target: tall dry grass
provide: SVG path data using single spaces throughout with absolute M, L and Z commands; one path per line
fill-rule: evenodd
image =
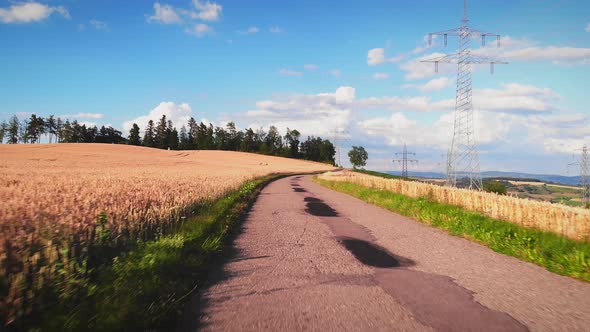
M 186 217 L 191 215 L 200 204 L 216 199 L 237 188 L 247 180 L 272 173 L 323 171 L 333 169 L 327 165 L 290 159 L 227 151 L 169 151 L 118 145 L 82 144 L 0 146 L 0 315 L 8 321 L 32 311 L 40 292 L 47 283 L 58 282 L 67 293 L 67 277 L 84 275 L 139 240 L 148 240 L 179 226 Z
M 569 238 L 579 240 L 590 240 L 590 210 L 530 200 L 484 192 L 438 186 L 419 182 L 388 179 L 353 172 L 343 171 L 341 172 L 330 172 L 322 174 L 320 178 L 324 180 L 355 183 L 366 187 L 385 190 L 415 198 L 422 197 L 437 201 L 437 202 L 460 206 L 468 210 L 480 212 L 490 217 L 507 221 L 526 227 L 557 233 Z

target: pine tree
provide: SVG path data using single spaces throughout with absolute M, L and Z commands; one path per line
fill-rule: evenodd
M 140 130 L 139 126 L 135 123 L 134 122 L 130 131 L 128 143 L 130 145 L 141 146 Z
M 156 128 L 154 141 L 155 147 L 163 149 L 166 149 L 168 146 L 167 142 L 168 140 L 168 128 L 166 119 L 166 115 L 162 115 L 162 116 L 157 125 Z
M 56 143 L 57 141 L 57 124 L 56 120 L 53 115 L 50 115 L 47 119 L 45 123 L 46 129 L 47 134 L 48 132 L 49 138 L 49 143 L 52 143 L 52 135 L 55 136 L 56 136 Z
M 154 122 L 150 119 L 144 133 L 143 141 L 142 141 L 144 146 L 149 147 L 153 147 L 155 146 L 154 141 Z
M 20 130 L 19 129 L 20 123 L 17 116 L 15 115 L 14 114 L 10 121 L 8 127 L 8 132 L 7 143 L 10 144 L 17 144 L 19 139 L 19 134 Z
M 0 125 L 0 144 L 3 144 L 4 138 L 8 130 L 8 125 L 6 121 L 4 119 Z

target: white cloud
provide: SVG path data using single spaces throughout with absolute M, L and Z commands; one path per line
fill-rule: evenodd
M 379 80 L 387 79 L 391 76 L 389 74 L 385 73 L 375 73 L 373 76 L 374 79 Z
M 93 19 L 89 21 L 91 22 L 90 23 L 95 29 L 100 30 L 108 30 L 108 24 L 105 22 Z
M 303 75 L 303 73 L 302 72 L 289 69 L 283 68 L 284 69 L 280 69 L 278 73 L 281 75 L 288 76 L 297 76 L 299 77 Z
M 253 26 L 249 26 L 246 30 L 238 30 L 238 33 L 243 35 L 254 34 L 258 33 L 260 31 L 258 27 Z
M 178 24 L 183 22 L 176 9 L 171 6 L 166 4 L 163 5 L 157 2 L 153 5 L 155 14 L 147 18 L 149 22 L 157 22 L 163 24 Z
M 174 126 L 179 129 L 186 124 L 192 115 L 192 110 L 189 104 L 185 103 L 179 104 L 172 102 L 161 102 L 158 106 L 150 111 L 147 115 L 141 116 L 129 121 L 124 122 L 123 127 L 124 131 L 129 131 L 134 123 L 138 124 L 138 125 L 143 132 L 149 120 L 153 120 L 155 124 L 160 120 L 163 115 L 165 115 L 167 120 L 171 120 Z
M 41 21 L 47 18 L 54 13 L 57 13 L 68 20 L 70 17 L 68 10 L 62 6 L 51 7 L 37 2 L 21 2 L 12 4 L 10 7 L 4 8 L 0 8 L 0 22 L 5 23 L 27 23 Z
M 424 92 L 428 92 L 433 91 L 440 90 L 450 86 L 452 82 L 452 80 L 447 77 L 443 76 L 443 77 L 433 79 L 424 84 L 425 85 L 418 86 L 418 89 Z
M 200 24 L 196 24 L 191 28 L 186 29 L 185 31 L 190 34 L 194 35 L 198 37 L 202 37 L 206 35 L 211 34 L 214 32 L 213 28 L 203 23 L 198 23 Z
M 209 1 L 193 0 L 193 3 L 198 12 L 191 13 L 192 18 L 198 19 L 206 21 L 217 21 L 221 14 L 222 10 L 222 6 L 218 4 Z
M 278 26 L 274 26 L 269 28 L 269 32 L 276 34 L 279 34 L 284 32 L 284 30 Z
M 345 128 L 349 125 L 352 114 L 352 108 L 355 97 L 355 89 L 351 87 L 339 87 L 335 92 L 325 93 L 321 93 L 313 95 L 293 95 L 284 97 L 277 100 L 270 100 L 260 101 L 256 103 L 257 109 L 247 112 L 248 117 L 252 122 L 251 127 L 267 126 L 273 124 L 283 131 L 286 127 L 298 129 L 303 135 L 318 135 L 325 136 L 330 135 L 336 127 L 341 128 Z
M 315 70 L 319 69 L 319 66 L 315 64 L 304 64 L 304 69 L 309 70 Z
M 580 64 L 586 64 L 590 63 L 590 48 L 565 47 L 559 46 L 539 46 L 536 42 L 526 39 L 520 39 L 507 36 L 501 39 L 501 47 L 497 48 L 496 43 L 490 43 L 485 47 L 474 50 L 474 54 L 486 55 L 510 61 L 549 61 L 555 63 Z
M 94 122 L 86 121 L 82 121 L 78 123 L 81 125 L 85 125 L 88 128 L 94 127 L 98 125 Z
M 402 58 L 401 56 L 386 58 L 385 53 L 385 49 L 381 48 L 375 48 L 368 51 L 367 60 L 367 64 L 371 66 L 379 65 L 385 63 L 394 63 L 399 62 Z
M 104 114 L 100 113 L 77 113 L 73 114 L 69 114 L 61 115 L 60 117 L 64 118 L 83 119 L 100 119 L 104 118 Z
M 342 75 L 342 71 L 338 69 L 334 69 L 330 70 L 329 74 L 335 77 L 340 77 Z

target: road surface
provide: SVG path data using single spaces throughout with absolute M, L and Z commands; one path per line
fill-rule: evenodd
M 330 331 L 590 331 L 590 284 L 554 274 L 538 266 L 496 253 L 481 245 L 456 237 L 401 216 L 315 184 L 309 176 L 295 176 L 273 182 L 262 191 L 226 256 L 226 261 L 211 272 L 207 287 L 192 300 L 179 327 L 183 331 L 297 331 L 301 330 Z

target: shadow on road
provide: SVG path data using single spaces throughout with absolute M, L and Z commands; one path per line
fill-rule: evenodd
M 405 258 L 399 258 L 392 255 L 388 251 L 381 247 L 369 242 L 353 238 L 342 237 L 337 240 L 362 263 L 365 265 L 381 268 L 392 268 L 410 265 L 414 265 L 412 261 Z
M 305 197 L 304 201 L 306 202 L 306 212 L 315 216 L 328 217 L 334 217 L 338 216 L 337 212 L 333 208 L 326 204 L 322 200 L 312 197 Z

